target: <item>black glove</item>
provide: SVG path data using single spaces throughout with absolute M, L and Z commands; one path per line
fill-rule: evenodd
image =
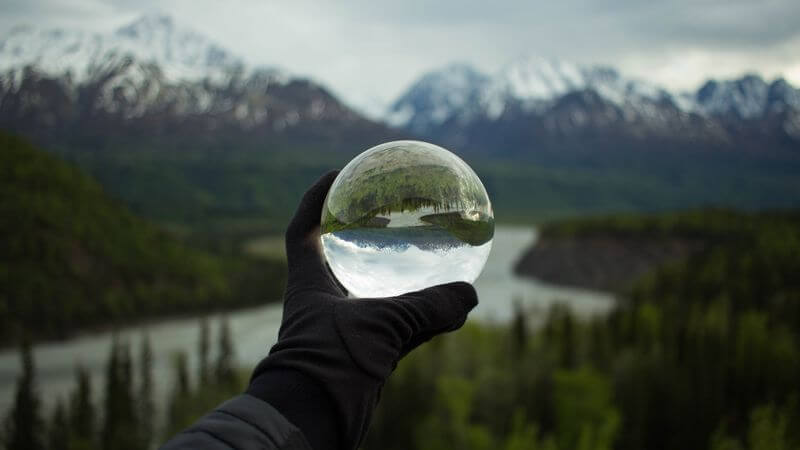
M 283 397 L 272 405 L 282 412 L 281 403 L 294 411 L 297 407 L 274 387 L 253 388 L 258 378 L 276 380 L 287 377 L 269 375 L 291 372 L 302 373 L 301 378 L 313 379 L 329 397 L 320 403 L 332 404 L 334 417 L 330 421 L 338 420 L 340 443 L 327 443 L 327 448 L 356 449 L 365 435 L 384 383 L 402 357 L 415 348 L 438 334 L 460 328 L 477 302 L 475 290 L 470 284 L 462 282 L 450 283 L 390 298 L 348 299 L 326 266 L 321 253 L 319 232 L 321 212 L 325 196 L 339 171 L 334 171 L 325 175 L 306 192 L 286 233 L 286 246 L 289 268 L 283 315 L 278 341 L 254 372 L 250 391 L 260 392 L 261 397 Z M 304 429 L 312 426 L 295 423 L 313 444 L 313 430 Z

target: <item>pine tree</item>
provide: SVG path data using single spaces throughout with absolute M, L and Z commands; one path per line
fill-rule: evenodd
M 208 385 L 209 381 L 209 362 L 210 340 L 210 328 L 208 319 L 205 315 L 201 320 L 200 324 L 198 348 L 199 352 L 199 357 L 198 380 L 200 386 Z
M 63 401 L 59 398 L 53 411 L 48 430 L 49 450 L 69 450 L 70 446 L 71 436 L 70 424 Z
M 69 417 L 72 439 L 76 448 L 91 448 L 94 441 L 95 413 L 94 406 L 92 402 L 91 385 L 91 380 L 88 372 L 84 367 L 79 367 L 76 371 L 76 386 L 71 396 Z
M 561 318 L 561 332 L 560 363 L 562 367 L 571 369 L 577 367 L 577 349 L 575 324 L 572 313 L 569 309 L 565 309 L 563 316 Z
M 229 325 L 227 318 L 223 318 L 220 323 L 219 338 L 219 346 L 216 364 L 216 383 L 223 385 L 232 385 L 235 381 L 235 374 L 233 366 L 234 352 Z
M 527 318 L 519 297 L 514 297 L 514 314 L 513 321 L 511 326 L 512 344 L 513 353 L 516 359 L 520 358 L 526 349 L 528 337 L 527 322 Z
M 23 371 L 18 380 L 15 401 L 6 424 L 6 430 L 7 448 L 17 450 L 43 450 L 45 446 L 43 440 L 44 423 L 40 414 L 41 403 L 36 389 L 34 364 L 30 342 L 27 340 L 23 340 L 21 351 L 22 367 Z
M 185 399 L 189 397 L 190 393 L 190 386 L 187 357 L 186 353 L 179 352 L 174 355 L 173 363 L 175 371 L 175 386 L 172 395 L 169 407 L 169 414 L 167 432 L 177 432 L 182 428 L 184 420 L 183 404 Z
M 153 356 L 152 349 L 149 337 L 145 335 L 142 342 L 139 366 L 140 376 L 140 381 L 138 401 L 138 411 L 141 442 L 141 448 L 145 449 L 150 447 L 155 432 L 153 417 L 155 413 L 155 407 L 153 397 Z
M 107 449 L 132 449 L 137 448 L 137 440 L 135 434 L 137 427 L 132 394 L 133 381 L 132 364 L 129 345 L 122 345 L 115 339 L 112 348 L 107 370 L 105 408 L 104 421 L 102 433 L 102 448 Z
M 175 355 L 176 379 L 176 393 L 180 396 L 185 397 L 189 395 L 191 389 L 188 370 L 188 357 L 183 351 Z
M 102 442 L 102 448 L 107 449 L 113 449 L 115 434 L 119 419 L 117 402 L 119 401 L 118 394 L 119 386 L 120 382 L 119 377 L 119 344 L 118 339 L 115 335 L 111 348 L 106 368 L 106 378 L 104 406 L 104 418 L 101 438 Z

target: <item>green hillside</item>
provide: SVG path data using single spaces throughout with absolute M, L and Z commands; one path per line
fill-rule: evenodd
M 546 312 L 519 313 L 508 327 L 472 324 L 413 352 L 401 362 L 384 389 L 380 405 L 363 448 L 387 450 L 503 449 L 686 450 L 768 450 L 800 448 L 800 215 L 796 213 L 751 214 L 721 211 L 696 211 L 684 213 L 569 221 L 547 227 L 546 236 L 615 236 L 620 239 L 635 239 L 641 236 L 692 236 L 705 242 L 704 251 L 657 268 L 636 281 L 619 296 L 620 301 L 610 315 L 581 320 L 561 304 Z
M 21 331 L 40 337 L 63 337 L 80 328 L 129 322 L 134 319 L 163 314 L 244 305 L 279 298 L 285 275 L 282 262 L 245 259 L 239 256 L 222 257 L 188 247 L 154 226 L 130 213 L 126 208 L 106 195 L 100 185 L 75 168 L 13 136 L 0 133 L 0 236 L 0 343 L 8 343 Z
M 306 145 L 254 142 L 243 137 L 219 142 L 186 137 L 182 140 L 155 139 L 118 139 L 103 146 L 92 146 L 66 141 L 54 146 L 53 150 L 92 175 L 110 193 L 127 204 L 136 214 L 161 222 L 179 225 L 192 232 L 226 234 L 233 228 L 238 232 L 252 230 L 251 234 L 275 233 L 287 221 L 304 190 L 328 169 L 342 167 L 355 156 L 378 141 L 366 141 L 360 146 L 343 147 L 334 140 L 328 145 Z M 774 157 L 723 153 L 688 154 L 676 150 L 672 152 L 652 152 L 615 154 L 604 152 L 573 160 L 565 156 L 558 159 L 542 156 L 516 160 L 486 155 L 480 156 L 462 155 L 480 177 L 489 194 L 498 223 L 538 223 L 568 217 L 626 212 L 652 212 L 716 206 L 747 210 L 800 207 L 800 159 L 793 156 Z

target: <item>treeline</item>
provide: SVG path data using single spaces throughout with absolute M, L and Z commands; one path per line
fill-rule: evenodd
M 285 276 L 284 262 L 247 258 L 239 254 L 217 254 L 188 246 L 150 223 L 136 217 L 120 204 L 106 196 L 101 186 L 75 168 L 15 137 L 0 133 L 0 261 L 0 346 L 16 341 L 23 331 L 33 338 L 63 338 L 78 330 L 98 326 L 107 326 L 159 315 L 228 308 L 259 303 L 280 298 Z
M 386 384 L 363 450 L 476 450 L 480 449 L 531 450 L 641 450 L 705 449 L 714 450 L 788 450 L 800 448 L 800 304 L 800 221 L 795 214 L 745 215 L 724 227 L 733 230 L 734 240 L 727 231 L 717 235 L 715 221 L 731 215 L 710 212 L 707 245 L 688 259 L 660 268 L 621 294 L 618 306 L 609 316 L 580 321 L 565 306 L 555 305 L 535 330 L 531 315 L 520 307 L 511 323 L 503 326 L 469 323 L 459 332 L 435 339 L 406 357 Z M 245 377 L 227 369 L 233 365 L 209 360 L 207 324 L 199 336 L 199 373 L 192 377 L 184 356 L 177 359 L 175 388 L 159 434 L 156 430 L 148 436 L 169 436 L 242 389 Z M 126 418 L 127 430 L 143 430 L 141 409 L 128 401 L 147 384 L 136 381 L 134 392 L 107 388 L 102 412 L 89 415 Z M 47 421 L 16 406 L 13 414 L 52 433 L 63 423 L 74 424 L 80 402 L 71 401 L 60 409 L 56 407 Z M 106 386 L 132 384 L 112 382 L 114 372 L 137 373 L 124 349 L 117 351 L 121 369 L 107 371 Z M 90 445 L 103 449 L 106 425 L 95 423 Z M 31 384 L 24 375 L 20 380 L 17 402 L 36 397 L 27 393 Z M 220 336 L 218 348 L 230 348 L 230 342 Z M 16 435 L 6 433 L 7 444 Z
M 153 347 L 147 335 L 143 336 L 138 355 L 132 355 L 130 343 L 117 339 L 112 343 L 106 365 L 99 403 L 95 401 L 94 389 L 99 384 L 94 384 L 87 369 L 76 367 L 74 388 L 67 398 L 58 398 L 53 406 L 45 409 L 37 386 L 35 366 L 30 345 L 25 342 L 21 350 L 23 369 L 17 381 L 17 390 L 13 406 L 6 417 L 0 439 L 5 449 L 12 450 L 140 450 L 152 448 L 184 428 L 199 415 L 209 411 L 219 403 L 243 391 L 242 383 L 246 379 L 235 370 L 235 354 L 227 321 L 220 321 L 216 349 L 211 347 L 209 321 L 202 319 L 199 329 L 198 362 L 195 374 L 191 372 L 186 353 L 174 354 L 174 369 L 175 375 L 166 408 L 157 408 L 155 398 L 156 380 L 153 375 Z
M 568 225 L 570 232 L 657 233 L 690 229 L 708 243 L 703 251 L 683 261 L 658 269 L 620 296 L 620 303 L 612 315 L 581 323 L 563 306 L 551 310 L 542 328 L 530 331 L 521 312 L 510 328 L 473 325 L 421 348 L 402 362 L 384 390 L 379 410 L 364 449 L 399 449 L 657 449 L 800 449 L 800 240 L 800 220 L 796 214 L 746 215 L 718 211 L 637 219 L 633 217 Z

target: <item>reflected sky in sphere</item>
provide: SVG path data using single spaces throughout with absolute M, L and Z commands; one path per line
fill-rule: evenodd
M 479 246 L 464 245 L 441 248 L 421 248 L 415 245 L 402 245 L 381 247 L 347 240 L 337 237 L 335 233 L 329 233 L 322 236 L 323 249 L 332 271 L 351 294 L 357 297 L 376 297 L 393 296 L 439 284 L 458 281 L 474 282 L 482 270 L 491 249 L 491 241 Z

